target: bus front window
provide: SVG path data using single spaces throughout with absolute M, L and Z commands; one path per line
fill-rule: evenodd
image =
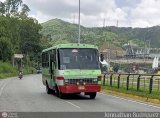
M 99 65 L 98 51 L 96 49 L 92 49 L 86 48 L 88 49 L 59 49 L 59 68 L 60 70 L 71 69 L 98 69 L 100 68 Z

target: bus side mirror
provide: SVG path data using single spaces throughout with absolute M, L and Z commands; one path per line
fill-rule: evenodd
M 102 54 L 100 54 L 100 60 L 102 63 L 104 59 L 104 55 Z

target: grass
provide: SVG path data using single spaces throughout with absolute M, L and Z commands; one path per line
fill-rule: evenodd
M 138 91 L 135 89 L 129 89 L 127 92 L 126 88 L 123 87 L 122 89 L 122 87 L 118 89 L 117 87 L 111 86 L 113 87 L 107 86 L 103 87 L 104 90 L 110 90 L 118 92 L 123 93 L 134 95 L 143 97 L 148 98 L 156 99 L 160 99 L 160 93 L 153 91 L 152 94 L 148 94 L 150 93 L 147 91 L 140 90 Z
M 17 69 L 13 67 L 12 66 L 12 65 L 6 62 L 1 62 L 0 60 L 0 79 L 4 79 L 3 78 L 15 76 L 17 73 Z
M 140 80 L 140 85 L 145 88 L 148 87 L 149 88 L 150 81 L 150 77 L 146 78 L 145 77 L 141 77 Z M 153 88 L 156 89 L 160 90 L 160 78 L 153 78 Z M 130 86 L 134 87 L 135 85 L 137 88 L 137 80 L 138 76 L 132 77 L 132 75 L 129 79 L 129 82 Z M 121 76 L 120 81 L 120 85 L 124 86 L 123 85 L 125 86 L 127 81 L 127 76 Z M 118 81 L 118 77 L 117 76 L 113 76 L 112 79 L 112 83 L 117 83 Z M 111 82 L 110 81 L 110 79 L 108 75 L 106 78 L 107 79 L 106 82 L 107 83 Z
M 153 82 L 152 92 L 150 95 L 149 90 L 149 82 L 147 79 L 144 84 L 144 79 L 140 81 L 140 88 L 138 92 L 137 89 L 137 80 L 135 76 L 135 79 L 130 79 L 129 88 L 129 90 L 127 90 L 126 83 L 127 77 L 120 78 L 120 87 L 119 89 L 117 83 L 118 83 L 117 79 L 118 80 L 116 76 L 115 75 L 112 79 L 112 88 L 110 85 L 110 81 L 109 77 L 106 81 L 106 85 L 104 86 L 103 87 L 104 90 L 109 90 L 118 92 L 128 94 L 139 96 L 147 98 L 158 99 L 160 100 L 160 85 L 156 84 L 158 83 L 155 79 Z
M 25 74 L 29 74 L 36 73 L 36 69 L 32 67 L 26 66 L 23 70 L 24 75 Z
M 17 75 L 14 73 L 0 73 L 0 79 L 4 79 L 8 77 L 12 77 Z
M 1 62 L 0 60 L 0 79 L 4 79 L 10 77 L 17 76 L 18 72 L 18 69 L 17 68 L 12 66 L 11 64 L 6 62 Z M 24 67 L 23 69 L 23 73 L 26 74 L 31 74 L 33 70 L 33 74 L 34 73 L 37 71 L 32 67 Z

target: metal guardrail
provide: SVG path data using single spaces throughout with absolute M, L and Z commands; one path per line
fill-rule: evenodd
M 156 92 L 160 92 L 160 75 L 154 74 L 135 74 L 129 73 L 125 74 L 121 73 L 111 73 L 109 74 L 104 74 L 103 79 L 103 86 L 106 86 L 106 83 L 108 83 L 108 85 L 112 87 L 114 82 L 114 86 L 118 88 L 118 89 L 122 86 L 123 86 L 125 82 L 126 86 L 126 89 L 127 91 L 132 88 L 136 86 L 136 90 L 139 91 L 140 91 L 141 84 L 142 86 L 143 84 L 143 89 L 146 89 L 146 84 L 148 84 L 148 90 L 150 91 L 147 91 L 151 94 L 153 90 L 153 86 L 155 90 L 156 88 Z M 160 93 L 156 93 L 159 94 L 160 94 Z M 155 78 L 156 77 L 158 78 Z

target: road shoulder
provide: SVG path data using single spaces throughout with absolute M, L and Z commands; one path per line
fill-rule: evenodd
M 160 106 L 160 99 L 156 99 L 148 98 L 143 97 L 134 95 L 123 93 L 110 90 L 103 90 L 100 92 L 110 94 L 123 97 L 125 98 L 129 98 L 135 100 L 142 101 L 143 102 L 152 103 Z

